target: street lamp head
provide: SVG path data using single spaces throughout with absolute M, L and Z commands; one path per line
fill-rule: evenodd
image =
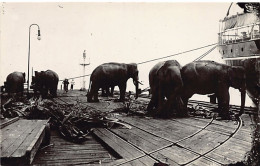
M 84 50 L 83 55 L 84 60 L 86 57 L 86 50 Z
M 37 39 L 40 40 L 41 40 L 40 29 L 38 29 L 38 35 Z

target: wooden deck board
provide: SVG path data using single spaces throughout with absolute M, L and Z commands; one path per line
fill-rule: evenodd
M 33 126 L 34 124 L 34 127 L 32 131 L 26 134 L 29 134 L 27 138 L 26 137 L 27 141 L 22 142 L 22 143 L 12 155 L 13 156 L 17 157 L 20 156 L 21 156 L 21 154 L 27 151 L 27 148 L 26 147 L 30 146 L 32 142 L 35 138 L 35 137 L 38 133 L 39 129 L 42 128 L 43 125 L 47 123 L 46 122 L 45 120 L 37 120 L 38 123 L 34 123 L 37 121 L 31 123 L 30 126 Z
M 106 129 L 95 129 L 94 132 L 94 134 L 103 140 L 108 146 L 112 148 L 121 156 L 126 159 L 130 158 L 134 158 L 144 154 L 144 153 L 139 150 L 131 145 L 130 145 L 125 141 L 120 138 L 112 133 Z
M 170 142 L 163 139 L 150 134 L 135 127 L 133 127 L 133 128 L 129 130 L 123 129 L 113 129 L 112 131 L 119 135 L 123 138 L 132 144 L 140 148 L 145 152 L 148 153 L 166 145 L 170 144 Z
M 198 117 L 163 119 L 148 118 L 133 116 L 122 115 L 115 117 L 131 125 L 132 129 L 115 128 L 111 129 L 95 129 L 94 134 L 100 138 L 108 147 L 112 149 L 120 155 L 122 159 L 109 158 L 105 150 L 95 144 L 95 141 L 92 141 L 89 146 L 92 149 L 86 149 L 87 145 L 82 146 L 72 145 L 69 147 L 61 147 L 71 145 L 67 142 L 62 142 L 58 143 L 51 149 L 47 148 L 44 152 L 51 153 L 44 156 L 49 159 L 40 159 L 41 163 L 50 165 L 63 164 L 83 164 L 98 165 L 100 160 L 107 165 L 152 165 L 156 162 L 155 158 L 175 166 L 187 163 L 191 166 L 219 165 L 243 160 L 244 154 L 250 149 L 251 143 L 251 123 L 248 115 L 243 115 L 245 123 L 241 128 L 231 139 L 227 140 L 239 125 L 233 121 L 220 121 L 214 120 L 210 125 L 203 129 L 211 120 Z M 78 99 L 83 104 L 87 106 L 93 107 L 101 111 L 110 111 L 116 108 L 122 107 L 124 103 L 118 103 L 111 101 L 106 101 L 107 98 L 101 98 L 100 103 L 86 103 L 86 96 L 78 95 L 73 96 L 63 97 L 68 103 L 73 104 Z M 184 148 L 174 145 L 170 147 L 165 146 L 177 141 Z M 199 154 L 204 154 L 211 150 L 220 144 L 220 146 L 204 156 L 199 156 Z M 92 151 L 99 153 L 91 159 L 92 155 Z M 157 151 L 150 154 L 152 157 L 145 155 L 153 150 Z M 188 138 L 186 137 L 195 133 L 197 134 Z M 75 160 L 67 158 L 76 156 Z M 77 149 L 78 153 L 71 153 Z M 60 157 L 63 154 L 68 157 Z M 59 139 L 56 135 L 55 140 Z M 64 104 L 64 102 L 60 101 L 59 102 Z M 181 139 L 186 138 L 185 141 Z
M 0 122 L 0 129 L 1 129 L 19 120 L 19 117 L 14 117 L 16 118 L 6 119 L 1 119 Z
M 142 129 L 148 132 L 152 133 L 161 137 L 166 138 L 174 142 L 179 140 L 196 132 L 199 130 L 200 130 L 200 128 L 191 126 L 185 126 L 176 121 L 171 120 L 167 119 L 148 119 L 136 117 L 123 117 L 125 118 L 120 117 L 123 121 L 127 122 L 132 125 Z
M 204 130 L 202 131 L 196 135 L 186 140 L 180 142 L 179 144 L 194 151 L 195 151 L 200 154 L 203 154 L 215 147 L 226 140 L 228 137 L 228 136 L 218 133 L 217 133 L 210 131 Z
M 25 150 L 23 152 L 20 150 L 19 149 L 20 146 L 30 134 L 35 129 L 35 125 L 29 125 L 25 131 L 24 129 L 24 132 L 18 135 L 20 136 L 16 139 L 15 140 L 6 150 L 2 151 L 2 152 L 1 156 L 4 157 L 10 157 L 17 149 L 17 151 L 21 151 L 21 154 L 25 155 L 23 154 L 26 152 L 26 148 L 25 147 L 21 150 Z M 16 156 L 15 154 L 14 156 Z
M 2 164 L 20 164 L 22 163 L 26 165 L 31 163 L 40 145 L 45 137 L 45 129 L 48 122 L 48 120 L 29 120 L 19 119 L 21 120 L 16 121 L 1 129 L 2 135 L 4 137 L 2 142 L 1 143 L 1 158 Z
M 24 152 L 27 150 L 23 147 L 26 147 L 26 145 L 22 145 L 26 143 L 27 143 L 27 147 L 28 147 L 32 140 L 37 133 L 38 129 L 37 127 L 41 127 L 46 121 L 42 123 L 43 122 L 38 121 L 20 120 L 10 125 L 3 129 L 3 133 L 2 133 L 5 138 L 5 139 L 1 144 L 2 157 L 8 157 L 12 154 L 13 154 L 15 150 L 23 149 L 24 151 L 22 152 Z M 32 139 L 28 139 L 28 137 L 31 138 L 33 138 Z M 31 137 L 28 136 L 32 135 L 31 136 Z
M 98 162 L 104 163 L 108 163 L 112 162 L 116 160 L 116 158 L 112 155 L 98 142 L 91 136 L 87 136 L 88 139 L 89 140 L 81 144 L 76 144 L 65 140 L 58 135 L 57 132 L 53 131 L 51 133 L 51 145 L 46 148 L 43 149 L 38 151 L 32 164 L 35 165 L 73 165 L 77 164 L 84 165 L 88 164 L 89 165 L 97 165 L 100 163 Z
M 186 162 L 190 161 L 195 158 L 199 156 L 198 155 L 184 149 L 180 147 L 174 146 L 172 146 L 159 151 L 160 152 L 153 153 L 154 158 L 155 157 L 159 156 L 157 157 L 163 156 L 164 158 L 165 156 L 164 161 L 172 161 L 171 163 L 179 165 L 185 164 Z
M 26 126 L 28 126 L 26 125 L 30 123 L 27 121 L 23 121 L 19 122 L 16 122 L 12 124 L 11 124 L 6 127 L 2 129 L 1 128 L 1 132 L 3 136 L 3 138 L 1 140 L 1 151 L 4 152 L 8 147 L 12 145 L 12 144 L 16 139 L 20 137 L 20 136 L 23 132 L 22 127 Z
M 222 164 L 215 162 L 211 160 L 209 160 L 203 157 L 199 158 L 199 159 L 192 162 L 186 165 L 187 166 L 221 166 Z

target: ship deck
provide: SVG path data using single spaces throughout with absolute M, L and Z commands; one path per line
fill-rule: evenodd
M 201 166 L 206 165 L 219 165 L 235 163 L 245 160 L 245 157 L 252 146 L 252 133 L 255 125 L 252 116 L 251 108 L 247 108 L 246 113 L 241 116 L 241 121 L 236 121 L 218 120 L 211 118 L 209 119 L 198 116 L 193 116 L 185 118 L 177 118 L 161 119 L 144 116 L 131 115 L 127 114 L 115 113 L 115 118 L 119 119 L 119 121 L 130 126 L 128 127 L 94 128 L 93 132 L 83 144 L 77 144 L 69 142 L 63 139 L 54 131 L 51 132 L 51 141 L 50 145 L 39 150 L 32 164 L 37 165 L 93 165 L 145 165 L 149 166 L 161 162 L 171 165 L 197 165 Z M 100 103 L 89 103 L 86 101 L 85 92 L 77 91 L 71 91 L 67 93 L 59 92 L 58 98 L 54 101 L 59 102 L 73 103 L 78 100 L 85 105 L 93 107 L 101 111 L 112 111 L 116 108 L 122 107 L 122 103 L 115 102 L 102 97 Z M 189 104 L 204 103 L 204 107 L 215 107 L 216 105 L 208 103 L 193 101 Z M 150 100 L 146 97 L 141 97 L 137 100 L 141 102 Z M 235 109 L 240 107 L 231 107 Z

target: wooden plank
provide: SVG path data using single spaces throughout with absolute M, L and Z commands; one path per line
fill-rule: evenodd
M 46 125 L 42 126 L 40 130 L 39 130 L 37 134 L 34 138 L 30 145 L 26 150 L 26 155 L 29 159 L 29 163 L 31 164 L 40 146 L 40 145 L 42 142 L 44 138 L 46 133 L 45 134 L 46 129 Z M 47 120 L 46 123 L 48 122 Z
M 47 124 L 46 120 L 39 120 L 31 121 L 30 119 L 31 124 L 29 125 L 34 125 L 34 128 L 33 129 L 28 136 L 27 138 L 26 136 L 26 140 L 23 141 L 22 144 L 20 144 L 16 151 L 11 155 L 14 157 L 19 157 L 23 156 L 26 152 L 28 147 L 32 145 L 31 144 L 35 139 L 35 138 L 38 134 L 40 129 L 42 132 L 42 126 L 45 126 L 46 122 Z
M 203 154 L 215 147 L 226 140 L 228 137 L 228 136 L 218 133 L 217 133 L 210 131 L 204 130 L 202 131 L 196 135 L 186 140 L 179 142 L 180 145 L 186 148 L 188 148 L 198 153 Z
M 198 118 L 190 117 L 188 118 L 175 118 L 171 120 L 175 121 L 179 121 L 177 122 L 181 123 L 185 125 L 189 125 L 194 126 L 200 128 L 202 128 L 206 126 L 211 120 L 211 119 Z M 203 119 L 203 121 L 199 120 L 202 119 Z
M 28 125 L 30 122 L 27 120 L 20 120 L 13 123 L 11 124 L 1 130 L 3 137 L 3 139 L 1 139 L 1 152 L 2 152 L 1 156 L 5 156 L 3 154 L 18 138 L 24 133 L 24 129 L 28 129 L 29 132 L 31 130 L 35 127 L 33 126 Z
M 159 151 L 160 152 L 153 153 L 153 156 L 157 158 L 158 157 L 164 156 L 165 158 L 163 159 L 169 162 L 172 161 L 171 164 L 176 165 L 181 165 L 187 163 L 187 162 L 192 160 L 199 156 L 200 155 L 198 155 L 187 150 L 183 148 L 176 146 L 172 146 Z
M 220 166 L 223 164 L 218 163 L 203 157 L 202 157 L 186 165 L 189 166 Z
M 124 165 L 137 166 L 153 166 L 155 162 L 156 163 L 157 163 L 156 160 L 155 160 L 148 156 L 145 156 L 136 160 L 134 160 L 125 164 L 122 165 L 126 166 Z
M 142 163 L 144 164 L 142 165 L 151 166 L 155 163 L 157 163 L 156 160 L 155 160 L 152 158 L 148 156 L 145 156 L 141 158 L 138 160 Z
M 95 129 L 94 132 L 95 135 L 99 138 L 107 145 L 111 148 L 118 154 L 123 158 L 127 159 L 129 158 L 133 158 L 145 154 L 139 150 L 128 143 L 112 133 L 106 129 Z
M 231 138 L 221 146 L 210 153 L 211 154 L 205 155 L 219 161 L 224 164 L 227 164 L 232 162 L 243 161 L 248 151 L 250 151 L 251 147 L 251 142 L 241 143 L 244 142 L 235 138 Z
M 3 163 L 8 164 L 17 164 L 21 163 L 26 164 L 30 164 L 33 159 L 33 158 L 45 135 L 45 125 L 47 124 L 48 120 L 21 120 L 21 123 L 17 122 L 20 123 L 16 126 L 19 126 L 18 131 L 20 128 L 22 132 L 12 145 L 9 146 L 2 154 L 1 159 Z M 27 126 L 23 126 L 21 125 L 23 121 L 28 121 Z M 11 129 L 6 131 L 13 133 Z M 13 137 L 17 137 L 15 134 Z M 15 128 L 14 131 L 16 130 Z
M 19 117 L 15 117 L 15 118 L 8 119 L 4 119 L 0 121 L 0 129 L 1 129 L 19 120 Z
M 89 164 L 87 165 L 98 164 L 101 160 L 101 163 L 106 165 L 108 163 L 112 162 L 116 160 L 116 158 L 111 154 L 99 143 L 90 135 L 86 137 L 89 139 L 81 144 L 77 144 L 67 141 L 60 137 L 56 131 L 52 131 L 51 134 L 51 143 L 52 145 L 38 151 L 32 164 L 35 165 L 74 165 L 79 164 L 84 165 Z
M 108 159 L 110 158 L 105 159 L 101 157 L 101 158 L 96 157 L 98 158 L 87 159 L 89 158 L 84 158 L 72 160 L 67 158 L 68 159 L 62 159 L 46 160 L 38 160 L 37 163 L 33 163 L 33 165 L 89 165 L 109 165 L 115 160 L 113 159 Z
M 166 138 L 174 142 L 179 140 L 196 132 L 200 129 L 199 128 L 191 126 L 185 126 L 179 122 L 167 119 L 148 119 L 136 117 L 120 117 L 120 120 L 122 120 L 132 125 L 147 131 L 150 133 L 152 133 L 161 137 Z
M 105 158 L 111 158 L 111 156 L 105 151 L 101 153 L 93 152 L 94 151 L 86 153 L 82 151 L 78 152 L 74 151 L 66 151 L 64 152 L 58 151 L 55 153 L 46 153 L 44 158 L 41 158 L 41 161 L 45 161 L 58 160 L 64 160 L 68 158 L 68 156 L 73 157 L 73 160 L 84 159 L 88 159 Z
M 150 134 L 135 127 L 131 128 L 133 129 L 113 129 L 111 130 L 132 144 L 138 147 L 143 151 L 147 153 L 148 153 L 155 150 L 167 145 L 171 144 L 172 143 L 163 139 Z
M 28 128 L 22 128 L 25 129 L 21 135 L 20 133 L 20 135 L 6 150 L 2 152 L 1 156 L 4 157 L 11 157 L 11 156 L 19 147 L 26 139 L 31 132 L 33 131 L 37 124 L 35 121 L 33 123 L 29 122 L 28 124 Z M 25 150 L 24 153 L 23 155 L 25 155 Z
M 164 154 L 160 153 L 161 151 L 157 152 L 156 152 L 152 154 L 151 155 L 162 162 L 163 163 L 165 163 L 171 166 L 179 166 L 179 164 L 175 161 L 171 159 L 168 157 L 166 156 L 168 155 L 162 155 Z

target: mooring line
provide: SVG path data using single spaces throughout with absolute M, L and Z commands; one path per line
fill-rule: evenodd
M 157 137 L 165 140 L 171 142 L 171 144 L 166 145 L 158 149 L 154 150 L 150 152 L 146 152 L 137 146 L 132 143 L 128 141 L 124 138 L 116 133 L 109 129 L 109 131 L 118 136 L 122 139 L 129 143 L 133 146 L 137 148 L 143 152 L 145 154 L 134 158 L 126 161 L 122 163 L 116 164 L 119 165 L 120 165 L 128 163 L 135 160 L 139 159 L 143 157 L 148 156 L 158 161 L 163 163 L 163 162 L 156 158 L 150 155 L 152 154 L 167 148 L 175 145 L 179 147 L 185 148 L 178 144 L 178 143 L 182 141 L 192 137 L 200 132 L 204 130 L 212 123 L 214 119 L 212 117 L 211 121 L 202 128 L 196 132 L 179 140 L 175 142 L 172 141 L 172 140 L 158 136 L 158 135 L 151 132 L 149 132 L 139 127 L 137 127 L 129 123 L 122 120 L 123 122 L 133 126 L 145 132 L 155 136 Z
M 198 159 L 202 157 L 204 157 L 208 159 L 212 160 L 219 163 L 220 162 L 216 161 L 213 159 L 209 157 L 204 156 L 208 154 L 211 152 L 216 149 L 220 146 L 222 145 L 235 135 L 240 129 L 242 125 L 242 121 L 241 117 L 239 117 L 238 122 L 239 122 L 238 126 L 232 134 L 230 134 L 230 136 L 225 140 L 221 143 L 218 144 L 220 145 L 215 146 L 215 147 L 208 151 L 203 154 L 202 154 L 196 158 L 182 165 L 186 165 L 193 162 Z M 222 164 L 221 162 L 220 164 Z

